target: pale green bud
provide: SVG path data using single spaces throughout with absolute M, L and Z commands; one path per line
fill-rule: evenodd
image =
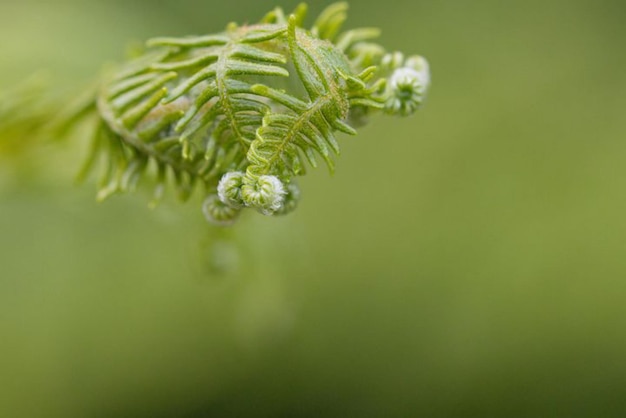
M 229 206 L 221 201 L 217 195 L 211 195 L 203 202 L 202 211 L 206 219 L 212 223 L 221 226 L 227 226 L 232 225 L 239 215 L 240 209 Z
M 289 213 L 295 210 L 298 205 L 300 198 L 300 190 L 295 182 L 291 182 L 286 185 L 286 192 L 284 198 L 282 206 L 275 213 L 275 215 L 284 215 Z
M 265 215 L 270 215 L 279 210 L 282 206 L 286 192 L 283 183 L 276 176 L 270 175 L 263 175 L 255 179 L 246 180 L 241 189 L 242 193 L 242 197 L 245 204 L 258 210 Z
M 242 187 L 245 174 L 241 172 L 228 172 L 222 176 L 217 187 L 219 199 L 225 204 L 234 208 L 241 208 L 245 206 L 241 194 L 241 187 Z
M 398 114 L 404 116 L 414 113 L 420 106 L 425 98 L 430 82 L 430 75 L 428 63 L 425 59 L 419 56 L 414 56 L 407 59 L 404 66 L 394 70 L 388 81 L 387 88 L 387 100 L 385 104 L 385 108 L 388 113 Z

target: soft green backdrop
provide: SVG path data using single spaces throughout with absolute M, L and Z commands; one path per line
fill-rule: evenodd
M 20 156 L 0 156 L 0 417 L 447 417 L 624 417 L 626 412 L 626 5 L 622 0 L 490 0 L 392 1 L 354 0 L 348 26 L 381 26 L 385 46 L 429 57 L 434 82 L 427 106 L 412 119 L 379 118 L 354 138 L 341 137 L 343 152 L 333 179 L 321 169 L 304 178 L 302 207 L 287 218 L 273 219 L 249 214 L 237 227 L 219 234 L 205 225 L 196 202 L 183 205 L 171 200 L 155 211 L 146 210 L 147 192 L 95 204 L 94 180 L 77 188 L 72 181 L 86 144 L 79 142 L 49 145 Z M 276 4 L 271 1 L 146 0 L 142 1 L 26 0 L 0 3 L 0 87 L 6 87 L 43 67 L 51 79 L 68 89 L 88 82 L 107 63 L 122 59 L 131 42 L 157 35 L 201 34 L 221 30 L 228 21 L 253 22 Z M 315 2 L 310 11 L 318 13 L 327 2 Z M 296 5 L 290 0 L 281 4 L 288 10 Z

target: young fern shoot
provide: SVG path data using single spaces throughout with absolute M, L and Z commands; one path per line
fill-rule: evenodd
M 145 53 L 117 69 L 105 79 L 83 109 L 96 115 L 97 125 L 86 170 L 101 156 L 105 156 L 105 167 L 97 198 L 103 199 L 114 193 L 132 190 L 143 174 L 154 171 L 157 179 L 154 203 L 160 199 L 166 182 L 172 178 L 181 199 L 187 199 L 197 185 L 203 186 L 206 196 L 202 210 L 208 221 L 222 225 L 232 224 L 243 209 L 252 208 L 266 215 L 286 214 L 295 208 L 300 194 L 295 178 L 304 174 L 307 166 L 317 167 L 320 157 L 332 172 L 334 166 L 333 157 L 340 153 L 336 132 L 354 135 L 370 114 L 379 111 L 405 117 L 415 112 L 424 101 L 430 81 L 428 63 L 420 56 L 405 57 L 399 52 L 389 53 L 373 40 L 380 34 L 376 28 L 363 28 L 339 32 L 346 17 L 347 3 L 336 3 L 323 11 L 309 31 L 302 27 L 307 7 L 303 4 L 287 17 L 279 7 L 269 13 L 258 24 L 239 26 L 231 22 L 223 32 L 202 36 L 150 39 Z

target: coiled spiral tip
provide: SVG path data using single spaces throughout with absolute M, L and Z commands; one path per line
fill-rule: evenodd
M 202 207 L 202 211 L 206 219 L 211 223 L 220 226 L 231 226 L 236 220 L 240 213 L 240 209 L 231 207 L 220 200 L 220 198 L 216 195 L 211 195 L 204 200 Z
M 286 192 L 285 188 L 282 182 L 278 177 L 271 175 L 262 175 L 255 179 L 245 178 L 243 186 L 241 188 L 241 195 L 246 206 L 252 207 L 266 215 L 270 215 L 279 210 L 283 204 Z
M 243 183 L 245 174 L 242 172 L 229 172 L 224 174 L 218 183 L 217 190 L 220 201 L 229 206 L 235 208 L 243 208 L 245 204 L 242 197 L 241 190 Z
M 403 66 L 397 67 L 399 58 L 395 55 L 395 59 L 389 58 L 391 68 L 398 67 L 394 69 L 388 81 L 387 91 L 388 97 L 385 104 L 385 108 L 388 113 L 397 114 L 403 116 L 407 116 L 412 114 L 420 107 L 426 96 L 427 91 L 430 84 L 430 74 L 428 62 L 422 56 L 414 56 L 410 57 L 405 61 Z
M 273 214 L 278 215 L 285 215 L 294 211 L 297 207 L 299 203 L 300 199 L 300 190 L 295 182 L 291 182 L 286 185 L 286 192 L 284 196 L 284 200 L 282 206 Z

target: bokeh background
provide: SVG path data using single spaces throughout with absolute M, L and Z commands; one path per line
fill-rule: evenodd
M 395 1 L 352 0 L 348 26 L 379 26 L 388 49 L 425 54 L 432 64 L 433 85 L 427 106 L 412 119 L 379 117 L 355 138 L 341 137 L 342 154 L 334 177 L 319 169 L 301 181 L 304 199 L 295 214 L 277 219 L 248 214 L 235 228 L 218 232 L 206 225 L 195 202 L 180 204 L 171 199 L 153 212 L 146 209 L 148 191 L 95 204 L 95 179 L 77 187 L 72 180 L 86 148 L 81 139 L 0 156 L 0 417 L 449 417 L 626 417 L 626 4 L 621 0 L 489 0 Z M 152 36 L 212 33 L 230 21 L 253 22 L 277 4 L 273 1 L 123 0 L 24 0 L 0 3 L 0 90 L 43 68 L 56 88 L 71 90 L 95 78 L 105 63 L 121 61 L 128 46 Z M 313 16 L 329 3 L 314 1 L 310 6 Z M 280 6 L 291 10 L 297 3 L 284 0 Z

